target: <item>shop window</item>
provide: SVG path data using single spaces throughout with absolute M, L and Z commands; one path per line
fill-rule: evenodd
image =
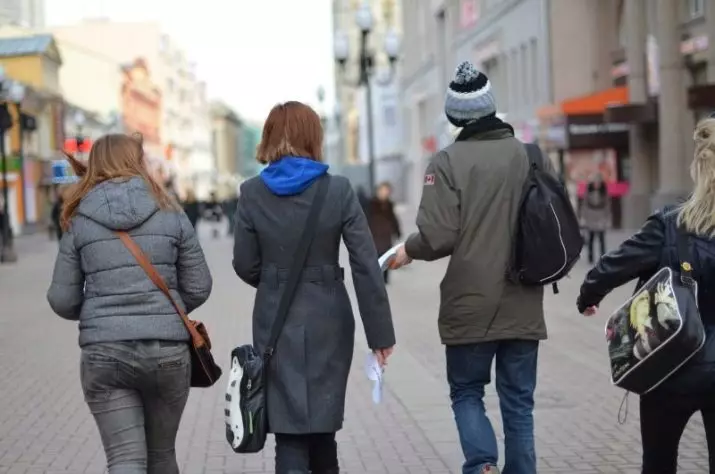
M 707 67 L 707 63 L 703 62 L 696 64 L 690 68 L 690 71 L 693 85 L 703 85 L 708 83 Z
M 700 18 L 704 16 L 705 4 L 705 0 L 687 0 L 688 14 L 688 19 L 695 19 Z

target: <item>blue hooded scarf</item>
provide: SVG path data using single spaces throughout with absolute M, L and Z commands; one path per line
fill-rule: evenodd
M 260 176 L 265 185 L 276 195 L 281 196 L 290 196 L 299 194 L 308 189 L 315 180 L 327 173 L 329 166 L 309 158 L 294 156 L 286 156 L 277 161 L 272 163 L 261 172 Z

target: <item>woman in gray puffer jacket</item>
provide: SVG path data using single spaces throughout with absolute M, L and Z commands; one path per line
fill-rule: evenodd
M 47 297 L 52 309 L 61 317 L 79 322 L 81 354 L 81 381 L 85 399 L 97 423 L 105 449 L 109 473 L 136 474 L 145 473 L 178 474 L 175 452 L 175 438 L 190 388 L 190 368 L 189 335 L 169 300 L 150 280 L 114 232 L 126 230 L 142 249 L 167 283 L 176 301 L 189 313 L 206 301 L 211 291 L 212 279 L 201 247 L 187 216 L 146 170 L 141 140 L 124 135 L 106 135 L 95 142 L 86 165 L 69 157 L 81 181 L 67 194 L 62 213 L 63 235 Z

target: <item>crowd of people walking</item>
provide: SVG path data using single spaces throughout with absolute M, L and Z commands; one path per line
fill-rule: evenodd
M 256 158 L 267 167 L 259 175 L 244 182 L 236 198 L 222 203 L 215 195 L 201 204 L 190 191 L 181 207 L 146 170 L 141 139 L 112 134 L 96 140 L 86 163 L 69 158 L 81 180 L 66 193 L 57 213 L 61 240 L 48 297 L 52 309 L 63 318 L 79 322 L 81 389 L 101 435 L 110 474 L 179 473 L 173 445 L 196 370 L 196 350 L 207 350 L 206 333 L 182 317 L 200 307 L 211 295 L 212 277 L 194 228 L 203 220 L 220 236 L 219 224 L 228 215 L 227 232 L 233 235 L 233 269 L 240 280 L 257 289 L 252 318 L 252 346 L 263 361 L 260 387 L 241 386 L 242 393 L 262 403 L 258 422 L 276 437 L 276 474 L 338 474 L 337 432 L 343 427 L 347 382 L 354 351 L 355 320 L 339 258 L 341 239 L 347 247 L 360 317 L 370 349 L 381 368 L 387 365 L 397 342 L 386 285 L 389 276 L 378 267 L 377 257 L 403 237 L 388 183 L 379 185 L 373 196 L 355 191 L 347 179 L 330 173 L 322 158 L 323 132 L 318 114 L 304 103 L 286 102 L 270 110 Z M 498 442 L 484 406 L 485 388 L 491 383 L 493 363 L 504 429 L 504 474 L 536 474 L 537 468 L 533 418 L 539 347 L 547 335 L 543 301 L 545 283 L 556 283 L 576 260 L 568 255 L 557 273 L 534 284 L 528 278 L 534 256 L 526 247 L 534 240 L 547 249 L 552 242 L 537 234 L 553 224 L 566 254 L 577 242 L 581 251 L 579 224 L 588 230 L 588 261 L 594 265 L 574 299 L 578 312 L 593 317 L 606 293 L 634 279 L 645 282 L 661 269 L 678 272 L 698 285 L 697 306 L 705 337 L 703 346 L 663 377 L 658 386 L 640 394 L 644 474 L 675 473 L 679 440 L 691 415 L 702 412 L 710 453 L 710 472 L 715 472 L 715 298 L 712 292 L 715 264 L 715 117 L 702 121 L 694 131 L 693 192 L 686 202 L 655 212 L 641 230 L 607 254 L 603 236 L 610 211 L 603 181 L 597 175 L 589 186 L 579 213 L 572 208 L 549 160 L 515 138 L 512 126 L 496 117 L 497 107 L 489 79 L 469 63 L 462 63 L 446 93 L 445 114 L 461 130 L 454 143 L 437 152 L 426 169 L 416 231 L 399 245 L 391 269 L 398 269 L 418 260 L 450 259 L 440 290 L 439 335 L 446 349 L 447 382 L 464 459 L 462 474 L 500 473 Z M 647 306 L 637 334 L 646 357 L 656 344 Z M 540 204 L 549 205 L 555 219 L 527 215 Z M 659 286 L 656 305 L 686 294 L 666 295 Z M 542 251 L 543 264 L 560 256 Z M 308 227 L 305 222 L 315 222 L 311 232 L 294 232 Z M 527 233 L 524 222 L 537 223 Z M 305 262 L 295 259 L 305 249 Z M 651 358 L 651 372 L 660 368 Z M 631 334 L 624 325 L 620 337 Z

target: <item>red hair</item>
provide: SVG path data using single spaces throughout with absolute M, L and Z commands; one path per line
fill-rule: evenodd
M 312 108 L 305 104 L 295 101 L 291 101 L 276 105 L 270 112 L 263 127 L 262 138 L 257 150 L 257 159 L 260 163 L 267 164 L 277 161 L 286 156 L 297 156 L 312 159 L 316 161 L 322 161 L 323 130 L 320 118 Z

